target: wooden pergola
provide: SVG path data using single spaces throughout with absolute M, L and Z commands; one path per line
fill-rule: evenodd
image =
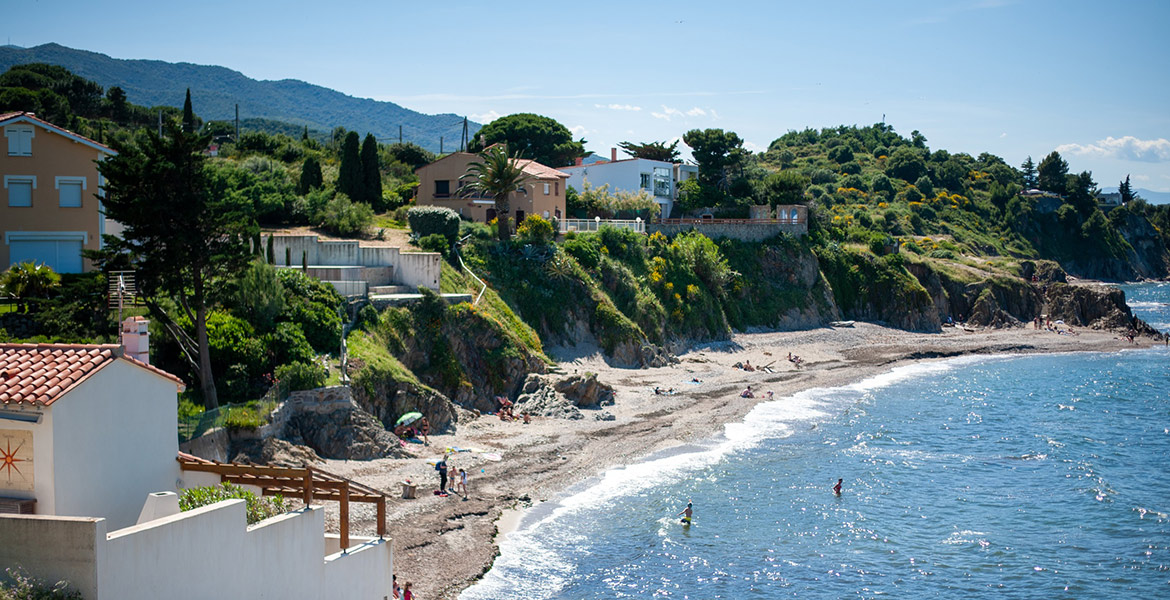
M 177 458 L 182 470 L 219 474 L 221 482 L 259 487 L 265 496 L 301 497 L 307 507 L 314 499 L 339 501 L 339 515 L 340 543 L 343 550 L 349 547 L 349 502 L 375 503 L 377 510 L 377 533 L 380 539 L 385 536 L 386 496 L 379 491 L 351 480 L 309 467 L 299 468 L 223 463 L 204 459 L 180 452 Z

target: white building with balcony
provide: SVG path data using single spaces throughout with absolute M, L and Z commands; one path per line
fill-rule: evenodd
M 579 192 L 583 191 L 586 180 L 593 189 L 609 184 L 609 189 L 614 192 L 621 191 L 635 193 L 643 189 L 651 194 L 662 209 L 660 217 L 669 217 L 674 205 L 676 185 L 675 165 L 669 162 L 637 158 L 617 160 L 615 152 L 610 155 L 614 160 L 585 165 L 581 164 L 557 169 L 570 175 L 567 184 Z

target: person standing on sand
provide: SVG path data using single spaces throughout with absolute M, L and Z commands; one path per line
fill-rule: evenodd
M 422 417 L 419 429 L 422 436 L 424 440 L 424 445 L 429 445 L 429 441 L 428 434 L 429 436 L 430 427 L 429 423 L 426 417 Z
M 439 493 L 446 495 L 447 480 L 448 466 L 446 460 L 446 455 L 436 464 L 436 469 L 439 473 L 440 480 Z
M 835 495 L 840 496 L 842 487 L 843 479 L 839 478 L 838 481 L 832 488 Z
M 414 595 L 411 589 L 412 587 L 412 582 L 408 581 L 405 585 L 403 589 L 403 600 L 414 600 Z
M 457 491 L 461 492 L 463 495 L 463 500 L 466 502 L 468 493 L 467 490 L 467 474 L 465 469 L 459 469 L 459 482 Z

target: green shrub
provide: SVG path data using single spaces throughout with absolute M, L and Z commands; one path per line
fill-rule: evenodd
M 923 175 L 916 180 L 914 185 L 924 196 L 929 198 L 934 196 L 934 186 L 932 181 L 927 175 Z
M 470 235 L 474 240 L 491 240 L 495 239 L 491 227 L 484 223 L 472 222 L 463 221 L 460 225 L 460 235 L 461 237 Z
M 837 174 L 831 170 L 827 169 L 819 168 L 813 170 L 809 175 L 813 184 L 824 184 L 831 183 L 835 184 L 837 180 Z
M 79 592 L 68 589 L 69 583 L 65 581 L 59 581 L 51 585 L 33 577 L 19 567 L 15 568 L 10 567 L 5 570 L 10 581 L 7 582 L 0 580 L 0 600 L 81 600 L 82 596 Z
M 276 327 L 274 332 L 265 337 L 266 346 L 271 349 L 274 355 L 274 364 L 278 365 L 296 362 L 311 362 L 314 357 L 314 351 L 301 328 L 297 324 L 290 322 L 280 322 Z
M 359 202 L 353 202 L 343 194 L 337 194 L 334 198 L 328 201 L 318 218 L 318 224 L 328 231 L 336 235 L 346 237 L 357 236 L 363 233 L 373 223 L 373 210 L 369 205 Z
M 315 389 L 324 386 L 328 375 L 323 368 L 312 362 L 296 362 L 279 366 L 275 369 L 275 376 L 278 381 L 287 383 L 289 391 L 295 391 Z
M 230 430 L 248 430 L 252 431 L 261 428 L 265 423 L 265 419 L 253 408 L 245 406 L 234 406 L 226 408 L 224 419 L 224 426 Z
M 860 166 L 857 162 L 851 161 L 840 165 L 840 169 L 842 173 L 853 175 L 859 174 L 862 171 Z
M 954 252 L 950 250 L 941 248 L 932 251 L 929 255 L 932 258 L 944 259 L 953 260 L 955 256 Z
M 449 257 L 451 250 L 451 242 L 446 236 L 436 233 L 421 237 L 416 243 L 422 250 L 439 253 L 445 258 Z
M 460 226 L 460 219 L 456 212 L 446 207 L 428 206 L 420 206 L 408 209 L 407 218 L 411 231 L 420 238 L 432 235 L 441 235 L 447 238 L 449 242 L 453 242 L 459 234 Z
M 354 328 L 369 331 L 378 323 L 379 316 L 378 311 L 372 304 L 365 304 L 358 312 L 354 321 Z
M 564 251 L 578 261 L 581 266 L 589 269 L 596 268 L 600 260 L 600 253 L 597 247 L 589 241 L 580 237 L 566 240 L 562 247 Z
M 524 242 L 539 245 L 547 244 L 555 239 L 556 232 L 552 223 L 538 215 L 528 215 L 520 225 L 517 230 L 518 237 Z
M 282 496 L 266 497 L 258 497 L 253 493 L 239 486 L 229 483 L 223 483 L 218 486 L 195 487 L 183 489 L 180 494 L 179 502 L 181 511 L 187 511 L 225 500 L 236 499 L 243 499 L 246 503 L 246 514 L 248 524 L 254 524 L 270 517 L 282 514 L 288 510 Z

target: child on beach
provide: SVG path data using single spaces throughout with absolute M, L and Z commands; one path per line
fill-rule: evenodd
M 459 481 L 457 491 L 463 495 L 463 500 L 466 501 L 467 499 L 467 472 L 463 469 L 458 469 L 459 477 Z

